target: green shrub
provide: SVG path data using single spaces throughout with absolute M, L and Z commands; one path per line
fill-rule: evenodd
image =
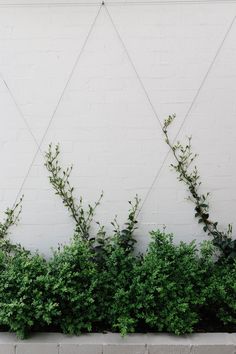
M 136 294 L 135 301 L 135 306 L 137 313 L 137 317 L 143 321 L 150 330 L 155 331 L 165 331 L 177 334 L 192 332 L 194 327 L 199 322 L 199 308 L 205 303 L 205 296 L 203 291 L 208 283 L 208 275 L 213 263 L 203 260 L 201 253 L 200 255 L 194 242 L 187 244 L 182 242 L 178 245 L 174 245 L 172 235 L 167 235 L 157 231 L 151 233 L 153 239 L 145 255 L 141 264 L 137 268 L 133 286 Z M 205 255 L 205 257 L 211 257 L 211 255 Z
M 174 118 L 170 116 L 163 126 L 167 141 L 178 163 L 174 167 L 179 175 L 179 179 L 187 184 L 196 205 L 196 216 L 204 225 L 204 229 L 213 237 L 212 241 L 205 242 L 198 248 L 195 242 L 174 244 L 172 235 L 157 231 L 151 231 L 152 240 L 146 252 L 142 255 L 136 255 L 134 248 L 135 242 L 134 233 L 136 229 L 139 200 L 137 196 L 130 204 L 128 218 L 123 228 L 119 227 L 116 217 L 112 223 L 114 230 L 108 237 L 104 227 L 97 222 L 99 229 L 96 235 L 91 235 L 91 228 L 96 208 L 100 203 L 103 193 L 94 205 L 85 206 L 81 196 L 78 201 L 70 182 L 71 167 L 63 169 L 59 164 L 60 146 L 51 147 L 46 155 L 46 167 L 49 172 L 49 180 L 56 193 L 70 213 L 75 223 L 74 236 L 69 244 L 58 248 L 47 262 L 40 254 L 27 252 L 22 246 L 13 244 L 8 238 L 10 228 L 17 223 L 21 210 L 21 201 L 5 211 L 5 218 L 0 224 L 0 326 L 17 334 L 18 338 L 25 338 L 30 331 L 61 331 L 65 333 L 78 335 L 82 332 L 99 331 L 118 331 L 123 335 L 132 332 L 146 331 L 169 332 L 179 335 L 197 330 L 209 330 L 236 329 L 236 272 L 235 249 L 236 241 L 231 238 L 231 224 L 226 232 L 218 229 L 217 223 L 209 221 L 207 195 L 199 194 L 199 175 L 196 168 L 191 172 L 189 167 L 194 158 L 192 154 L 190 140 L 188 145 L 184 147 L 179 143 L 171 146 L 166 129 Z
M 102 258 L 98 264 L 98 280 L 96 292 L 97 317 L 99 322 L 98 324 L 100 328 L 107 330 L 119 330 L 122 334 L 126 334 L 128 332 L 133 332 L 135 329 L 135 320 L 132 315 L 134 309 L 133 300 L 131 296 L 131 287 L 133 280 L 135 267 L 138 260 L 132 253 L 127 253 L 125 249 L 117 242 L 113 242 L 115 243 L 107 245 Z
M 136 195 L 133 203 L 129 200 L 130 208 L 128 218 L 123 229 L 121 229 L 116 219 L 112 222 L 114 229 L 114 234 L 108 238 L 100 227 L 100 233 L 96 239 L 97 245 L 94 249 L 98 272 L 96 292 L 97 318 L 97 324 L 99 328 L 111 330 L 119 330 L 123 335 L 129 332 L 135 332 L 136 321 L 134 317 L 134 308 L 132 300 L 132 291 L 131 293 L 133 279 L 135 275 L 134 272 L 136 265 L 140 260 L 140 257 L 134 255 L 134 246 L 136 241 L 134 237 L 134 232 L 136 228 L 137 220 L 137 209 L 140 201 Z
M 211 316 L 216 318 L 222 325 L 236 325 L 236 260 L 232 264 L 226 263 L 217 263 L 214 268 L 214 272 L 212 274 L 210 278 L 209 285 L 206 291 L 208 309 L 211 308 Z M 213 318 L 211 318 L 211 322 L 213 322 Z
M 219 330 L 231 328 L 236 325 L 236 264 L 218 262 L 214 255 L 215 250 L 211 242 L 204 243 L 200 250 L 194 242 L 175 245 L 172 236 L 159 231 L 152 231 L 152 241 L 144 255 L 135 255 L 129 243 L 121 242 L 122 232 L 106 238 L 98 254 L 92 243 L 76 235 L 70 244 L 56 250 L 49 262 L 37 254 L 31 254 L 23 250 L 17 250 L 13 253 L 0 251 L 0 325 L 13 332 L 20 338 L 25 338 L 30 331 L 55 330 L 77 335 L 82 332 L 97 331 L 118 331 L 123 335 L 131 332 L 140 331 L 171 332 L 179 335 L 197 330 Z
M 94 295 L 97 279 L 96 266 L 94 262 L 94 258 L 88 242 L 76 237 L 69 246 L 67 245 L 55 252 L 53 257 L 49 263 L 50 282 L 51 292 L 50 296 L 54 298 L 56 303 L 58 303 L 60 311 L 60 315 L 54 318 L 54 325 L 58 326 L 62 331 L 64 333 L 74 334 L 78 335 L 83 331 L 91 331 L 93 322 L 95 318 L 96 308 L 94 301 Z
M 27 336 L 28 332 L 35 327 L 42 328 L 52 322 L 52 318 L 58 311 L 58 307 L 57 303 L 53 302 L 50 295 L 48 285 L 48 279 L 47 262 L 38 254 L 32 255 L 28 252 L 24 251 L 18 251 L 11 255 L 1 252 L 0 257 L 0 324 L 7 327 L 11 331 L 15 332 L 19 338 L 23 338 Z

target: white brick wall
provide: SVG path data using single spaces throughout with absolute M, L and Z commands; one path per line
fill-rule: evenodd
M 104 200 L 97 213 L 97 218 L 103 221 L 110 230 L 109 223 L 117 213 L 121 222 L 125 219 L 128 207 L 127 201 L 137 193 L 143 200 L 167 152 L 159 126 L 105 10 L 102 9 L 92 34 L 67 89 L 41 148 L 46 149 L 49 142 L 60 142 L 64 164 L 74 162 L 73 182 L 86 201 L 94 202 L 103 189 L 105 193 Z M 116 5 L 109 0 L 107 6 L 126 45 L 161 121 L 169 114 L 176 113 L 177 118 L 172 130 L 173 136 L 177 132 L 233 18 L 236 14 L 236 2 L 197 2 L 191 1 L 181 2 L 163 1 L 157 5 Z M 51 0 L 16 0 L 0 0 L 0 73 L 9 87 L 24 117 L 39 143 L 44 132 L 99 6 L 33 6 L 31 4 L 56 3 Z M 236 22 L 228 36 L 180 134 L 180 138 L 192 133 L 194 149 L 200 154 L 198 162 L 206 190 L 212 191 L 212 209 L 214 217 L 224 226 L 231 222 L 235 223 L 236 194 L 235 163 L 236 131 L 236 44 Z M 48 254 L 50 247 L 69 240 L 74 226 L 67 213 L 49 186 L 41 155 L 39 153 L 22 190 L 25 196 L 21 221 L 18 227 L 12 230 L 11 238 L 33 249 L 37 248 Z M 194 219 L 192 205 L 185 200 L 186 194 L 185 190 L 169 167 L 172 158 L 168 158 L 139 217 L 140 227 L 137 236 L 142 249 L 148 242 L 148 230 L 166 225 L 168 230 L 174 232 L 176 240 L 203 239 L 204 235 Z M 4 83 L 0 79 L 0 167 L 0 210 L 13 203 L 37 148 L 36 144 L 14 104 Z M 23 3 L 27 6 L 15 6 Z

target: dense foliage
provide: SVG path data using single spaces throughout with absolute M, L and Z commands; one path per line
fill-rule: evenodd
M 25 338 L 33 331 L 57 331 L 77 335 L 83 332 L 118 331 L 123 335 L 132 332 L 144 332 L 149 331 L 174 333 L 178 335 L 195 331 L 209 331 L 236 330 L 236 260 L 231 253 L 219 254 L 219 245 L 209 240 L 197 246 L 195 242 L 174 244 L 173 236 L 163 231 L 155 230 L 151 232 L 151 241 L 145 254 L 137 254 L 134 248 L 135 242 L 134 233 L 137 227 L 137 217 L 139 202 L 138 196 L 131 202 L 127 220 L 123 228 L 119 227 L 116 216 L 112 223 L 114 229 L 111 235 L 107 235 L 104 226 L 98 223 L 98 232 L 90 232 L 94 214 L 101 198 L 94 205 L 85 207 L 82 197 L 77 204 L 69 178 L 72 168 L 61 169 L 58 158 L 60 153 L 59 146 L 54 149 L 50 146 L 46 156 L 46 167 L 49 172 L 50 183 L 70 213 L 75 223 L 74 234 L 69 244 L 57 248 L 49 260 L 36 253 L 29 252 L 19 245 L 12 244 L 8 238 L 9 228 L 17 222 L 21 211 L 21 201 L 12 208 L 7 210 L 5 219 L 0 225 L 0 325 L 2 329 L 15 332 L 19 338 Z M 195 202 L 202 203 L 203 194 L 199 198 L 197 181 L 193 191 L 191 175 L 188 171 L 188 161 L 181 155 L 176 155 L 179 160 L 176 169 L 182 179 L 189 181 L 189 190 L 193 195 L 196 191 Z M 204 213 L 208 206 L 200 205 L 200 213 Z M 173 150 L 177 154 L 178 147 Z M 166 129 L 170 123 L 166 122 Z
M 200 330 L 236 330 L 236 262 L 225 264 L 214 262 L 214 247 L 208 242 L 199 251 L 194 242 L 174 245 L 172 236 L 159 231 L 152 231 L 152 240 L 147 251 L 143 256 L 128 252 L 118 243 L 116 237 L 107 242 L 101 257 L 97 258 L 97 254 L 91 247 L 89 242 L 77 237 L 70 244 L 56 251 L 51 259 L 47 261 L 37 254 L 33 255 L 23 250 L 12 254 L 0 253 L 0 322 L 2 329 L 16 332 L 19 338 L 24 338 L 32 331 L 45 331 L 52 330 L 77 335 L 82 332 L 99 331 L 119 331 L 123 335 L 131 332 L 150 331 L 182 334 Z
M 32 255 L 24 250 L 20 250 L 12 254 L 0 253 L 0 266 L 1 270 L 0 275 L 0 324 L 11 331 L 15 332 L 19 338 L 24 338 L 28 333 L 30 329 L 39 328 L 44 327 L 52 322 L 52 318 L 60 311 L 58 303 L 55 302 L 53 294 L 49 288 L 49 265 L 40 255 L 36 254 Z
M 48 272 L 49 276 L 47 280 L 49 284 L 48 289 L 50 289 L 49 297 L 52 297 L 53 303 L 57 304 L 60 311 L 53 319 L 53 324 L 58 327 L 64 333 L 79 335 L 82 331 L 91 331 L 93 322 L 96 315 L 95 295 L 97 280 L 97 268 L 88 242 L 86 241 L 77 239 L 76 241 L 72 241 L 70 245 L 67 245 L 55 252 L 48 265 Z

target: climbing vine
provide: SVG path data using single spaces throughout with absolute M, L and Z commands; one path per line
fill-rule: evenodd
M 110 234 L 106 233 L 105 227 L 98 222 L 99 229 L 95 236 L 91 236 L 90 226 L 96 209 L 102 197 L 92 206 L 84 206 L 82 196 L 77 200 L 70 179 L 72 167 L 62 168 L 60 162 L 60 150 L 58 144 L 54 147 L 50 145 L 46 154 L 45 164 L 49 174 L 49 180 L 57 195 L 59 195 L 75 222 L 75 232 L 71 242 L 54 250 L 51 258 L 47 259 L 35 252 L 25 251 L 23 247 L 12 244 L 7 238 L 10 227 L 18 222 L 21 211 L 22 198 L 12 209 L 6 209 L 5 218 L 0 225 L 0 327 L 16 333 L 19 339 L 26 338 L 30 332 L 36 330 L 53 332 L 58 331 L 72 335 L 77 335 L 83 332 L 119 331 L 122 335 L 132 332 L 170 332 L 178 335 L 195 331 L 219 331 L 236 332 L 236 309 L 235 305 L 236 291 L 236 262 L 226 262 L 235 258 L 235 243 L 232 239 L 232 225 L 225 231 L 220 230 L 217 223 L 211 220 L 209 214 L 209 193 L 202 194 L 200 190 L 201 181 L 197 167 L 191 165 L 197 156 L 192 152 L 191 137 L 184 146 L 179 142 L 171 144 L 167 131 L 175 116 L 171 116 L 165 121 L 163 130 L 168 144 L 175 158 L 176 163 L 172 165 L 178 174 L 178 178 L 187 185 L 190 194 L 189 198 L 195 203 L 195 216 L 203 226 L 205 232 L 214 237 L 212 241 L 204 241 L 199 248 L 195 242 L 175 244 L 171 235 L 155 230 L 150 232 L 152 239 L 144 253 L 138 255 L 134 251 L 135 240 L 134 233 L 137 227 L 137 215 L 140 201 L 137 195 L 133 201 L 129 201 L 130 206 L 127 221 L 121 228 L 116 217 L 112 223 L 113 230 Z M 220 263 L 215 256 L 216 245 L 221 252 Z
M 16 202 L 12 208 L 7 208 L 5 212 L 4 211 L 5 216 L 4 220 L 0 223 L 0 249 L 8 252 L 12 252 L 22 246 L 16 245 L 14 244 L 8 239 L 9 233 L 10 228 L 18 223 L 19 219 L 22 209 L 22 205 L 23 195 L 17 203 Z
M 50 183 L 55 190 L 55 194 L 59 195 L 63 203 L 70 213 L 75 223 L 75 234 L 79 235 L 84 239 L 89 240 L 89 232 L 96 208 L 98 207 L 103 196 L 102 192 L 98 200 L 93 206 L 89 204 L 86 210 L 85 206 L 84 208 L 83 198 L 81 197 L 77 199 L 74 194 L 74 188 L 70 182 L 70 177 L 73 167 L 72 165 L 64 169 L 61 166 L 59 162 L 60 148 L 58 144 L 53 148 L 52 144 L 50 144 L 48 150 L 45 154 L 45 166 L 49 173 L 49 177 Z
M 54 147 L 50 144 L 46 153 L 45 154 L 45 166 L 49 173 L 49 181 L 56 193 L 61 198 L 63 203 L 68 210 L 75 223 L 75 237 L 79 235 L 85 240 L 89 240 L 95 251 L 100 252 L 105 250 L 108 241 L 111 237 L 107 237 L 104 226 L 99 223 L 101 222 L 96 222 L 99 228 L 96 237 L 90 236 L 90 229 L 92 221 L 93 221 L 96 209 L 99 205 L 103 196 L 103 191 L 100 195 L 99 199 L 93 206 L 89 204 L 86 210 L 84 206 L 83 199 L 80 195 L 79 201 L 74 194 L 74 187 L 71 185 L 70 178 L 73 167 L 72 165 L 64 169 L 61 166 L 59 161 L 60 155 L 60 148 L 58 144 Z M 136 194 L 134 201 L 129 201 L 130 207 L 127 220 L 123 228 L 121 229 L 117 221 L 117 216 L 111 224 L 114 228 L 114 237 L 120 246 L 124 248 L 126 252 L 130 253 L 133 249 L 136 241 L 133 236 L 137 223 L 137 213 L 140 200 Z
M 133 251 L 135 243 L 137 242 L 135 238 L 133 236 L 134 232 L 137 228 L 137 223 L 138 223 L 137 219 L 138 209 L 140 202 L 140 198 L 139 200 L 138 195 L 136 195 L 133 202 L 129 200 L 130 207 L 127 221 L 126 222 L 124 228 L 120 229 L 120 227 L 117 221 L 117 220 L 116 216 L 114 220 L 111 224 L 113 225 L 114 229 L 114 235 L 118 238 L 118 242 L 120 246 L 124 248 L 127 253 L 129 253 Z
M 197 166 L 193 164 L 198 154 L 193 153 L 191 142 L 192 138 L 188 136 L 186 145 L 181 143 L 182 142 L 171 143 L 168 132 L 169 127 L 175 118 L 175 115 L 171 115 L 164 121 L 163 132 L 165 136 L 165 140 L 170 149 L 175 160 L 175 163 L 171 165 L 178 175 L 178 179 L 186 185 L 190 194 L 189 199 L 195 204 L 195 216 L 198 220 L 199 224 L 203 224 L 203 230 L 213 237 L 213 243 L 220 251 L 220 255 L 228 259 L 232 259 L 236 258 L 236 240 L 232 239 L 232 226 L 230 223 L 225 231 L 219 228 L 218 222 L 211 220 L 209 212 L 209 197 L 210 193 L 201 193 L 200 188 L 202 182 Z

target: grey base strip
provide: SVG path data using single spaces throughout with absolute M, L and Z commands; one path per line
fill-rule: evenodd
M 40 333 L 32 335 L 30 339 L 23 341 L 17 340 L 14 334 L 4 333 L 0 333 L 0 354 L 236 354 L 236 333 L 231 334 L 227 333 L 209 333 L 188 335 L 179 337 L 165 334 L 135 334 L 127 336 L 123 338 L 118 334 L 90 334 L 77 337 L 73 336 L 67 336 L 55 333 Z

